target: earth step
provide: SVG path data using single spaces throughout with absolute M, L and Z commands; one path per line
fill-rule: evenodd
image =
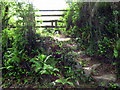
M 72 52 L 78 55 L 80 55 L 84 56 L 85 54 L 85 52 L 83 51 L 78 51 L 74 50 L 76 51 L 73 50 Z M 75 46 L 75 45 L 74 44 L 74 46 Z
M 94 80 L 98 83 L 99 86 L 110 87 L 110 83 L 112 83 L 116 81 L 116 79 L 117 79 L 115 74 L 107 74 L 109 75 L 96 76 L 92 76 Z M 119 85 L 118 84 L 118 86 L 119 86 Z
M 93 76 L 93 78 L 97 81 L 110 81 L 111 83 L 111 81 L 115 82 L 116 80 L 117 79 L 115 74 L 110 74 L 106 75 L 98 76 Z
M 102 64 L 95 64 L 89 67 L 83 67 L 84 71 L 87 76 L 90 76 L 92 72 L 94 72 L 95 69 L 101 65 Z

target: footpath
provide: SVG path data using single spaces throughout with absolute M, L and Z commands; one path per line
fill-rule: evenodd
M 82 68 L 79 65 L 80 64 L 82 65 L 84 72 L 87 75 L 85 76 L 92 77 L 94 80 L 94 82 L 91 82 L 91 85 L 96 84 L 97 84 L 97 86 L 103 87 L 116 86 L 120 88 L 120 80 L 117 80 L 116 75 L 116 73 L 115 66 L 111 65 L 112 64 L 101 62 L 104 61 L 94 57 L 87 56 L 84 51 L 78 51 L 77 49 L 77 45 L 76 43 L 72 44 L 74 43 L 69 44 L 71 43 L 68 44 L 67 42 L 73 39 L 69 38 L 61 37 L 53 37 L 53 39 L 58 41 L 59 42 L 66 42 L 64 43 L 66 47 L 72 48 L 72 52 L 77 55 L 75 60 L 78 64 L 78 66 L 75 67 L 80 68 Z M 79 87 L 92 87 L 89 85 L 85 84 L 84 85 L 79 83 L 80 82 L 75 82 L 77 83 Z

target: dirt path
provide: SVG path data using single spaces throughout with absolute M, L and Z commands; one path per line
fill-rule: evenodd
M 88 55 L 85 55 L 84 51 L 78 51 L 77 49 L 73 49 L 74 52 L 77 53 L 76 61 L 81 64 L 83 65 L 83 67 L 84 71 L 87 76 L 91 76 L 95 81 L 96 84 L 97 82 L 98 86 L 100 86 L 109 87 L 110 85 L 111 83 L 111 85 L 114 84 L 119 87 L 120 87 L 120 83 L 118 81 L 116 77 L 115 66 L 111 65 L 112 64 L 104 63 L 100 62 L 100 60 L 96 58 L 87 56 Z M 66 41 L 70 41 L 71 39 L 72 38 L 58 37 L 54 37 L 53 36 L 54 40 L 65 42 Z M 77 46 L 77 45 L 76 43 L 72 44 L 74 43 L 70 44 L 69 42 L 69 44 L 65 43 L 66 46 L 68 47 L 72 47 L 72 48 Z M 104 57 L 103 60 L 104 62 Z
M 95 88 L 99 86 L 102 87 L 109 87 L 111 85 L 120 87 L 120 83 L 119 80 L 116 79 L 115 67 L 113 65 L 106 63 L 101 62 L 99 61 L 103 59 L 100 59 L 92 57 L 86 55 L 84 51 L 77 50 L 77 45 L 74 41 L 73 42 L 71 38 L 59 37 L 52 37 L 54 42 L 48 41 L 49 37 L 46 38 L 46 39 L 49 44 L 50 43 L 48 46 L 52 43 L 56 45 L 57 46 L 57 44 L 55 42 L 55 41 L 60 42 L 64 43 L 63 44 L 62 48 L 71 48 L 70 52 L 72 52 L 71 55 L 76 55 L 74 60 L 79 64 L 83 66 L 82 67 L 84 71 L 84 72 L 87 77 L 90 77 L 95 80 L 94 81 L 90 81 L 90 83 L 86 83 L 86 82 L 84 83 L 80 81 L 77 81 L 76 79 L 77 88 Z M 26 84 L 23 86 L 23 83 L 19 84 L 21 83 L 17 82 L 19 83 L 15 83 L 18 81 L 14 81 L 13 85 L 9 86 L 12 88 L 16 87 L 16 88 L 20 87 L 33 87 L 31 88 L 35 87 L 35 88 L 39 86 L 39 82 L 38 84 L 37 82 L 33 84 L 31 80 L 33 79 L 30 79 L 31 83 L 30 84 Z M 81 67 L 76 65 L 76 68 L 80 69 Z M 6 84 L 8 81 L 9 80 L 6 80 Z M 47 45 L 46 43 L 44 44 Z M 66 52 L 65 54 L 67 54 Z M 29 78 L 28 76 L 27 78 Z M 24 81 L 24 78 L 23 79 Z

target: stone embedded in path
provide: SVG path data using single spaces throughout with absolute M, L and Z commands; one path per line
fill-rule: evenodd
M 77 45 L 73 44 L 66 44 L 67 47 L 77 47 Z
M 114 74 L 110 74 L 106 75 L 98 76 L 93 76 L 93 78 L 97 81 L 111 81 L 115 82 L 116 80 L 116 75 Z
M 101 65 L 102 64 L 95 64 L 89 67 L 83 67 L 85 74 L 89 76 L 90 74 L 91 76 L 91 74 L 97 67 Z
M 112 83 L 116 81 L 117 79 L 115 74 L 106 74 L 108 75 L 96 76 L 92 76 L 94 80 L 95 78 L 95 80 L 98 84 L 98 86 L 110 87 L 110 83 Z M 117 86 L 119 86 L 118 84 Z

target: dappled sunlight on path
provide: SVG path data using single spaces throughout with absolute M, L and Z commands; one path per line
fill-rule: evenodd
M 53 36 L 53 39 L 60 41 L 67 41 L 71 40 L 71 38 L 59 37 Z

